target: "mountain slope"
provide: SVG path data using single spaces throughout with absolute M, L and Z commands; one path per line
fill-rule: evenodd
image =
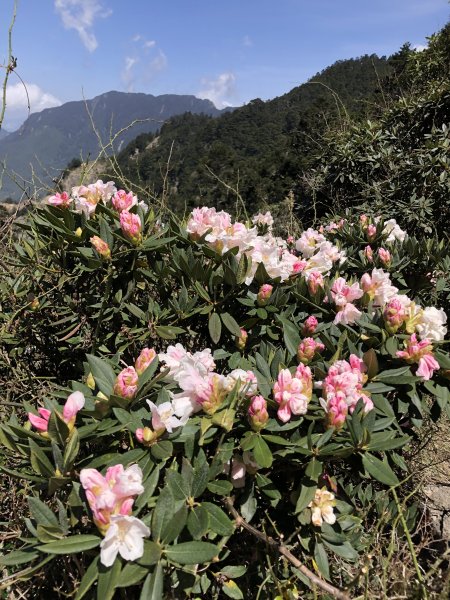
M 380 81 L 392 71 L 388 59 L 372 55 L 335 63 L 308 82 L 277 98 L 266 102 L 257 99 L 215 120 L 205 116 L 187 115 L 176 117 L 163 125 L 158 135 L 139 136 L 118 157 L 120 166 L 131 181 L 148 186 L 156 195 L 162 192 L 161 174 L 171 154 L 169 180 L 171 208 L 180 210 L 198 204 L 208 204 L 226 208 L 235 203 L 237 194 L 219 182 L 217 178 L 238 189 L 249 211 L 268 203 L 282 200 L 291 189 L 297 195 L 302 192 L 301 173 L 307 168 L 311 154 L 317 152 L 321 134 L 331 122 L 344 119 L 346 112 L 353 116 L 366 114 Z
M 6 162 L 7 171 L 17 173 L 20 179 L 31 180 L 32 168 L 36 177 L 42 180 L 43 185 L 51 183 L 53 177 L 57 176 L 70 160 L 75 157 L 95 157 L 101 148 L 91 125 L 90 114 L 103 143 L 107 144 L 111 136 L 122 129 L 127 128 L 114 142 L 114 152 L 118 150 L 142 132 L 156 131 L 169 118 L 186 112 L 199 113 L 216 116 L 222 113 L 208 100 L 203 100 L 187 95 L 169 95 L 155 96 L 139 93 L 133 94 L 112 91 L 101 95 L 91 100 L 71 102 L 30 115 L 21 128 L 0 141 L 0 160 Z M 3 182 L 2 197 L 17 198 L 21 191 L 6 173 Z M 134 120 L 146 120 L 129 127 Z

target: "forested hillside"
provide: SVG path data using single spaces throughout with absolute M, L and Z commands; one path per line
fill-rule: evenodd
M 302 189 L 301 173 L 309 167 L 312 156 L 319 153 L 322 133 L 334 122 L 341 121 L 348 113 L 354 117 L 369 114 L 377 100 L 376 90 L 382 80 L 393 72 L 390 59 L 367 55 L 356 59 L 339 61 L 310 80 L 284 95 L 267 102 L 255 99 L 245 106 L 217 119 L 189 114 L 175 117 L 163 125 L 159 133 L 138 136 L 119 156 L 118 161 L 127 179 L 150 188 L 156 196 L 162 194 L 164 174 L 169 160 L 168 183 L 171 209 L 179 210 L 202 203 L 223 207 L 234 205 L 238 191 L 250 211 L 269 203 L 279 201 L 291 191 L 298 195 Z

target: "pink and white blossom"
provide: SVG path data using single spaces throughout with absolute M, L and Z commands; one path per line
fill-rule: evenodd
M 100 555 L 100 561 L 104 566 L 109 567 L 114 563 L 118 553 L 124 560 L 133 561 L 143 556 L 144 550 L 143 539 L 150 536 L 150 529 L 139 519 L 135 517 L 124 515 L 112 515 L 110 521 L 110 525 L 100 545 L 101 550 Z

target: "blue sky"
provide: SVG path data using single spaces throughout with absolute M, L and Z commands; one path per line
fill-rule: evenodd
M 17 72 L 27 84 L 32 112 L 72 100 L 90 98 L 112 89 L 157 94 L 167 93 L 190 94 L 209 98 L 219 107 L 242 104 L 254 98 L 269 99 L 283 94 L 337 60 L 373 53 L 384 55 L 393 54 L 406 40 L 419 47 L 426 44 L 426 37 L 441 28 L 450 16 L 449 0 L 228 0 L 224 2 L 207 0 L 18 0 L 17 17 L 13 33 L 13 53 L 18 59 Z M 12 75 L 8 93 L 8 103 L 4 127 L 10 130 L 17 128 L 27 115 L 25 94 L 18 79 Z M 12 13 L 13 0 L 0 0 L 0 58 L 4 62 L 7 52 L 7 31 Z

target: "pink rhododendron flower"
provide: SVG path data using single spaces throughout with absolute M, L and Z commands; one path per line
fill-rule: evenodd
M 361 298 L 363 293 L 357 282 L 349 286 L 344 278 L 340 277 L 335 280 L 331 289 L 331 295 L 336 305 L 338 311 L 334 320 L 335 324 L 341 323 L 346 324 L 352 324 L 363 314 L 352 304 L 353 300 Z
M 391 254 L 388 250 L 381 247 L 378 250 L 378 255 L 380 260 L 384 266 L 388 266 L 391 262 Z
M 120 372 L 116 379 L 114 387 L 114 394 L 121 397 L 129 400 L 133 399 L 137 391 L 138 381 L 138 375 L 134 367 L 127 367 Z
M 269 284 L 265 284 L 260 287 L 257 297 L 257 302 L 258 306 L 262 306 L 260 307 L 266 306 L 272 294 L 273 286 Z
M 88 217 L 95 212 L 97 204 L 100 203 L 106 204 L 106 203 L 116 191 L 114 184 L 112 181 L 105 183 L 99 179 L 96 183 L 90 184 L 87 186 L 83 185 L 72 188 L 72 195 L 75 200 L 75 204 L 77 212 L 84 212 Z
M 267 401 L 261 396 L 254 396 L 251 401 L 248 411 L 248 416 L 251 428 L 255 431 L 259 431 L 264 428 L 269 418 L 267 407 Z
M 154 349 L 144 348 L 136 360 L 135 365 L 135 369 L 138 375 L 141 376 L 151 363 L 156 357 L 156 353 Z
M 405 350 L 396 352 L 397 357 L 402 358 L 408 363 L 411 364 L 418 363 L 419 366 L 416 372 L 417 376 L 421 377 L 425 380 L 430 380 L 434 372 L 440 368 L 439 364 L 434 357 L 432 353 L 432 344 L 430 340 L 425 339 L 418 341 L 415 333 L 411 335 L 410 339 L 404 342 Z
M 331 396 L 325 407 L 327 413 L 326 418 L 326 423 L 327 427 L 334 427 L 339 430 L 345 422 L 348 411 L 348 406 L 343 393 L 342 392 L 338 392 Z
M 313 359 L 315 354 L 320 352 L 324 350 L 325 346 L 320 342 L 316 342 L 312 337 L 307 337 L 300 343 L 298 349 L 297 354 L 298 360 L 302 363 L 306 365 Z
M 244 393 L 248 397 L 254 396 L 257 392 L 257 379 L 254 373 L 250 370 L 246 371 L 242 369 L 235 369 L 226 376 L 224 383 L 224 386 L 227 392 L 227 393 L 231 392 L 238 382 L 240 383 L 239 389 L 239 393 Z
M 265 226 L 269 229 L 269 231 L 272 226 L 274 221 L 270 211 L 267 211 L 265 214 L 259 213 L 252 218 L 252 222 L 254 225 L 261 226 Z
M 273 388 L 274 398 L 280 406 L 277 413 L 278 417 L 281 421 L 286 422 L 290 420 L 292 414 L 297 415 L 305 414 L 312 394 L 312 376 L 310 368 L 300 364 L 293 376 L 288 368 L 281 370 L 275 383 Z
M 216 373 L 210 373 L 202 386 L 197 391 L 196 402 L 200 404 L 203 411 L 208 414 L 214 414 L 221 406 L 227 394 L 226 379 L 224 376 Z
M 143 556 L 144 550 L 143 538 L 150 536 L 150 530 L 140 519 L 131 516 L 113 515 L 110 520 L 110 525 L 100 545 L 101 550 L 100 557 L 100 561 L 104 566 L 109 567 L 114 563 L 118 553 L 125 560 L 133 561 Z
M 141 243 L 142 239 L 142 226 L 141 221 L 139 216 L 135 214 L 128 211 L 122 211 L 120 214 L 120 225 L 123 233 L 126 238 L 133 244 L 137 246 Z
M 152 414 L 152 427 L 157 432 L 166 430 L 170 433 L 172 433 L 173 429 L 184 425 L 188 419 L 188 415 L 185 415 L 184 418 L 180 419 L 176 417 L 174 408 L 171 402 L 164 402 L 157 406 L 149 400 L 146 401 L 149 406 Z
M 303 336 L 308 336 L 312 335 L 315 331 L 318 325 L 318 321 L 316 317 L 312 315 L 305 320 L 305 321 L 303 325 L 302 332 Z
M 365 273 L 361 278 L 361 286 L 363 290 L 373 302 L 374 306 L 379 306 L 383 307 L 390 299 L 397 295 L 398 289 L 391 284 L 389 274 L 380 269 L 374 268 L 372 271 L 372 275 Z
M 71 205 L 72 199 L 67 192 L 63 192 L 61 193 L 57 193 L 54 195 L 49 197 L 48 200 L 48 204 L 55 206 L 58 206 L 62 208 L 67 208 Z
M 363 226 L 367 224 L 368 220 L 368 216 L 365 214 L 361 214 L 359 218 L 360 224 Z
M 93 514 L 93 518 L 96 525 L 103 535 L 109 529 L 112 515 L 119 515 L 126 516 L 131 514 L 134 498 L 145 490 L 142 485 L 142 471 L 138 465 L 132 465 L 125 470 L 123 465 L 119 464 L 107 469 L 105 476 L 95 469 L 90 468 L 80 470 L 80 481 L 85 491 L 88 502 Z
M 85 398 L 82 392 L 76 391 L 69 395 L 63 408 L 62 417 L 71 430 L 74 426 L 77 413 L 85 406 Z M 37 416 L 32 413 L 28 413 L 29 422 L 37 429 L 37 431 L 47 438 L 48 424 L 51 414 L 50 410 L 43 408 L 38 408 L 38 412 L 40 416 Z
M 296 242 L 296 249 L 301 252 L 304 257 L 308 258 L 312 256 L 316 251 L 317 246 L 322 242 L 326 241 L 326 237 L 314 229 L 310 228 L 303 232 L 301 236 Z
M 107 242 L 106 242 L 97 236 L 93 236 L 89 239 L 91 243 L 100 256 L 105 260 L 111 260 L 111 251 Z
M 118 190 L 111 199 L 112 207 L 118 212 L 126 211 L 130 210 L 130 208 L 138 203 L 137 197 L 131 192 L 126 193 L 124 190 Z

